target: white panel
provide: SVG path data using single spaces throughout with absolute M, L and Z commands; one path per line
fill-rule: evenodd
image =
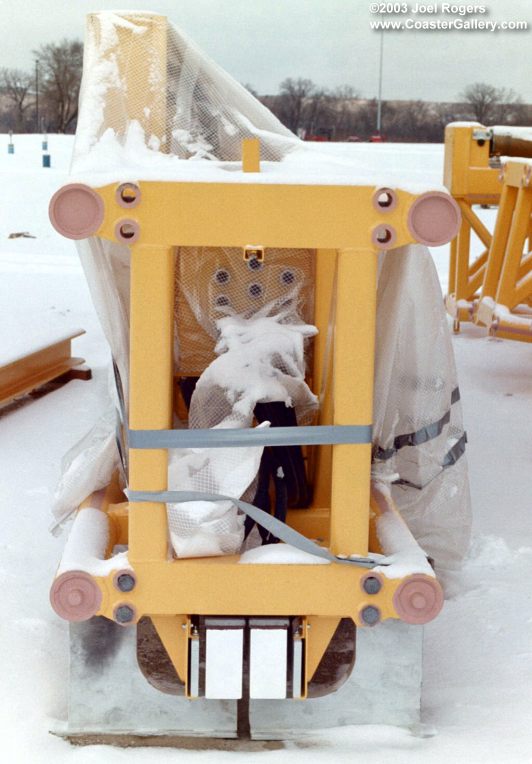
M 243 629 L 206 629 L 206 660 L 205 697 L 216 699 L 240 699 L 242 695 Z
M 250 698 L 277 699 L 286 698 L 287 655 L 287 629 L 259 629 L 255 628 L 250 630 Z

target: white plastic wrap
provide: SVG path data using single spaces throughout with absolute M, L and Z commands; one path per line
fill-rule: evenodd
M 72 168 L 74 179 L 98 186 L 106 182 L 187 178 L 196 181 L 250 182 L 250 176 L 240 171 L 241 140 L 249 136 L 260 137 L 263 167 L 255 182 L 333 182 L 410 188 L 391 172 L 381 179 L 357 161 L 322 156 L 292 135 L 269 111 L 162 17 L 143 12 L 120 15 L 111 12 L 89 16 L 79 119 Z M 470 511 L 465 457 L 460 457 L 463 435 L 452 350 L 439 287 L 429 252 L 417 246 L 383 253 L 378 290 L 374 432 L 375 478 L 389 486 L 412 532 L 441 569 L 453 566 L 465 550 L 469 539 Z M 273 281 L 255 273 L 261 291 L 258 308 L 250 310 L 249 272 L 231 283 L 239 288 L 229 296 L 227 282 L 213 281 L 217 270 L 235 265 L 231 248 L 179 249 L 176 258 L 176 369 L 183 375 L 202 376 L 191 404 L 190 425 L 201 427 L 250 425 L 253 402 L 272 395 L 295 405 L 300 423 L 311 419 L 315 403 L 305 384 L 304 341 L 313 320 L 311 254 L 309 250 L 277 250 L 268 254 Z M 126 247 L 93 238 L 78 245 L 91 292 L 120 374 L 127 408 L 129 305 L 129 253 Z M 214 492 L 251 492 L 261 448 L 243 458 L 241 450 L 219 449 L 218 463 L 204 450 L 170 454 L 169 488 L 206 489 L 205 475 Z M 209 545 L 222 553 L 237 550 L 243 529 L 234 509 L 219 502 L 207 506 L 174 507 L 170 514 L 170 528 L 177 554 L 203 553 Z M 57 495 L 57 516 L 62 520 L 87 494 L 99 487 L 117 462 L 113 425 L 109 421 L 107 434 L 90 437 L 63 479 Z M 255 355 L 250 384 L 243 385 L 241 367 L 227 363 L 243 335 L 250 330 L 257 345 L 264 344 L 263 355 Z M 197 529 L 202 523 L 213 531 L 221 521 L 228 543 L 198 537 Z M 283 309 L 287 309 L 270 346 L 263 332 Z M 272 355 L 274 344 L 283 344 L 284 367 Z M 290 283 L 277 280 L 286 270 L 296 277 Z M 217 341 L 222 354 L 217 358 L 212 350 Z M 415 436 L 409 445 L 402 441 L 409 435 Z M 276 309 L 260 313 L 270 303 Z M 427 187 L 409 187 L 417 193 Z M 213 271 L 208 278 L 201 268 Z
M 440 570 L 455 567 L 468 548 L 471 523 L 471 511 L 466 461 L 463 450 L 465 440 L 453 351 L 438 278 L 434 264 L 426 247 L 417 244 L 381 254 L 377 299 L 377 324 L 374 419 L 374 474 L 376 479 L 391 483 L 393 498 L 420 545 L 433 559 Z
M 266 309 L 247 319 L 237 315 L 227 316 L 217 321 L 218 341 L 215 348 L 217 356 L 200 376 L 190 402 L 189 428 L 231 428 L 252 427 L 254 407 L 259 402 L 282 402 L 288 407 L 294 407 L 299 424 L 308 421 L 317 410 L 317 400 L 305 382 L 304 340 L 316 334 L 316 328 L 302 323 L 282 323 L 292 315 L 283 312 L 266 316 L 274 307 L 270 304 Z M 253 483 L 259 469 L 263 448 L 220 448 L 171 451 L 167 481 L 170 489 L 189 490 L 253 499 L 254 491 Z M 177 556 L 188 557 L 238 553 L 244 539 L 243 517 L 230 502 L 202 502 L 168 504 L 168 520 L 172 545 Z M 250 487 L 250 496 L 245 493 Z
M 114 471 L 118 468 L 119 456 L 116 444 L 116 411 L 111 408 L 98 420 L 94 426 L 64 457 L 62 467 L 62 475 L 54 495 L 52 508 L 54 520 L 51 530 L 54 534 L 87 497 L 92 493 L 108 486 Z

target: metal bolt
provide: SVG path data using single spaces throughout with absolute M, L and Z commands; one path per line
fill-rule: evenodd
M 380 619 L 380 613 L 379 609 L 373 606 L 367 606 L 363 608 L 361 613 L 361 617 L 363 621 L 366 625 L 372 626 L 376 624 Z
M 134 610 L 128 605 L 121 605 L 116 609 L 115 614 L 115 619 L 118 623 L 122 624 L 126 624 L 131 622 L 134 618 Z
M 370 577 L 365 578 L 363 582 L 363 588 L 366 593 L 372 595 L 376 594 L 381 590 L 382 586 L 381 581 L 377 578 L 373 576 L 368 576 Z
M 116 584 L 118 589 L 123 592 L 129 592 L 133 590 L 136 584 L 135 577 L 129 574 L 125 573 L 121 574 L 117 577 Z

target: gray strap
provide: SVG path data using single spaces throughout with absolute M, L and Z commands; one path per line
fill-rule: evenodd
M 346 444 L 371 444 L 372 432 L 372 425 L 325 425 L 316 426 L 257 428 L 230 428 L 163 430 L 129 430 L 129 447 L 140 449 L 184 448 L 210 448 L 233 447 L 309 445 Z
M 434 480 L 441 475 L 443 471 L 453 466 L 461 457 L 465 452 L 467 441 L 467 434 L 465 431 L 460 438 L 446 454 L 443 460 L 441 470 L 423 485 L 419 485 L 402 478 L 394 481 L 394 484 L 406 486 L 419 490 L 423 490 Z
M 406 446 L 418 446 L 438 437 L 442 432 L 446 424 L 450 423 L 451 415 L 451 408 L 445 412 L 445 413 L 439 420 L 419 429 L 417 431 L 395 437 L 393 444 L 390 448 L 385 449 L 379 446 L 374 449 L 374 458 L 380 461 L 386 461 L 393 457 L 395 453 Z M 451 397 L 451 406 L 458 402 L 460 398 L 459 388 L 455 388 L 452 392 Z
M 174 503 L 197 501 L 229 501 L 234 504 L 244 513 L 280 540 L 300 550 L 319 557 L 331 562 L 355 565 L 359 567 L 370 568 L 387 563 L 366 558 L 353 557 L 344 559 L 335 556 L 327 549 L 318 545 L 275 517 L 247 502 L 227 496 L 193 491 L 174 491 L 152 492 L 127 490 L 127 494 L 130 502 L 151 502 Z

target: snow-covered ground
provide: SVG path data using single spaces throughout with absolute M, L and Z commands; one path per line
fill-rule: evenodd
M 0 750 L 4 761 L 17 762 L 161 762 L 177 756 L 199 762 L 224 761 L 245 755 L 245 760 L 277 762 L 347 762 L 448 764 L 456 762 L 532 762 L 532 520 L 532 346 L 487 338 L 476 328 L 468 327 L 454 340 L 469 444 L 468 452 L 474 513 L 474 536 L 471 552 L 440 616 L 425 629 L 423 736 L 392 727 L 352 727 L 321 732 L 280 749 L 243 754 L 215 751 L 122 750 L 96 747 L 74 748 L 47 732 L 59 720 L 65 718 L 68 659 L 67 626 L 50 610 L 47 593 L 65 541 L 48 534 L 50 496 L 60 471 L 61 457 L 92 424 L 102 405 L 108 354 L 72 244 L 56 235 L 47 219 L 47 201 L 65 179 L 72 138 L 49 136 L 52 169 L 42 169 L 40 137 L 15 135 L 15 155 L 7 155 L 7 136 L 0 136 L 0 359 L 32 347 L 41 339 L 82 325 L 88 333 L 75 341 L 75 351 L 86 358 L 95 375 L 91 382 L 73 381 L 56 392 L 14 407 L 0 417 L 0 579 L 3 615 L 0 630 Z M 381 169 L 403 170 L 407 181 L 441 184 L 443 148 L 435 145 L 354 144 L 342 148 Z M 447 247 L 432 251 L 444 287 L 447 279 Z M 37 238 L 8 239 L 9 234 L 26 231 Z M 493 221 L 493 211 L 485 211 L 486 221 Z M 336 154 L 338 146 L 324 148 Z

